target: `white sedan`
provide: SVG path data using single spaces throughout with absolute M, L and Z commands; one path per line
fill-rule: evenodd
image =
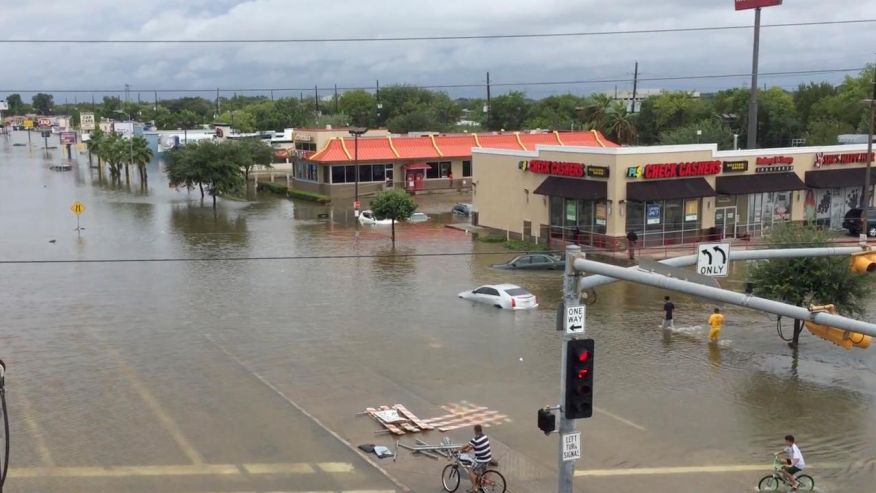
M 360 212 L 358 219 L 361 225 L 391 225 L 393 220 L 389 219 L 377 219 L 373 212 L 370 210 L 365 210 Z
M 538 307 L 537 298 L 525 289 L 513 284 L 500 284 L 496 285 L 488 285 L 482 286 L 470 291 L 466 291 L 459 293 L 458 297 L 475 302 L 487 304 L 494 306 L 498 308 L 515 310 L 528 309 L 534 309 Z

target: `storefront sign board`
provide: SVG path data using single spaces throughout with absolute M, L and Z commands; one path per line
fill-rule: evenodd
M 723 172 L 725 173 L 744 172 L 748 170 L 749 166 L 748 161 L 724 161 L 723 164 Z
M 735 0 L 735 9 L 736 11 L 765 7 L 782 5 L 783 0 Z
M 823 153 L 816 153 L 814 166 L 818 168 L 822 166 L 833 165 L 853 164 L 860 163 L 866 164 L 868 161 L 866 152 L 861 153 L 850 153 L 826 155 Z M 870 155 L 870 161 L 876 160 L 876 152 Z
M 768 166 L 760 166 L 755 169 L 755 173 L 767 173 L 790 172 L 794 169 L 793 165 L 783 165 L 779 166 L 773 165 Z
M 610 174 L 610 168 L 602 166 L 595 166 L 591 165 L 586 167 L 586 173 L 588 177 L 601 178 L 609 178 Z
M 759 157 L 756 159 L 756 163 L 758 166 L 769 165 L 788 165 L 793 164 L 794 158 L 790 156 L 784 156 L 780 155 L 778 156 Z
M 626 178 L 658 179 L 714 175 L 721 173 L 722 167 L 721 161 L 713 160 L 715 161 L 705 161 L 673 163 L 648 164 L 644 166 L 632 167 L 627 169 Z
M 648 203 L 646 210 L 646 223 L 649 225 L 653 225 L 660 224 L 661 220 L 661 208 L 660 204 L 652 203 Z
M 528 171 L 534 173 L 573 177 L 585 177 L 585 165 L 579 163 L 538 160 L 531 160 L 529 161 L 521 161 L 520 166 L 523 171 Z
M 69 132 L 65 131 L 60 133 L 59 137 L 59 141 L 61 145 L 71 145 L 76 144 L 77 138 L 77 134 L 74 132 Z

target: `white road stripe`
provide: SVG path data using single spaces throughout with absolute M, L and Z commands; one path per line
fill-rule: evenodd
M 345 474 L 354 472 L 354 465 L 347 463 L 328 462 L 324 463 L 287 463 L 243 464 L 239 466 L 235 464 L 150 465 L 146 466 L 120 466 L 48 467 L 18 467 L 9 469 L 9 477 L 21 479 L 50 477 L 55 478 L 106 478 L 196 476 L 232 476 L 246 473 L 250 475 L 290 475 L 313 474 L 318 470 L 330 474 Z
M 599 408 L 595 408 L 596 412 L 612 418 L 622 423 L 641 431 L 647 431 L 644 427 L 624 418 L 621 417 L 603 409 Z
M 575 477 L 603 477 L 649 475 L 668 475 L 743 472 L 761 471 L 768 474 L 772 469 L 771 465 L 757 464 L 748 465 L 725 465 L 703 466 L 663 467 L 640 468 L 579 470 L 575 472 Z M 822 463 L 815 466 L 807 464 L 807 470 L 815 468 L 822 469 L 842 469 L 849 464 L 829 463 Z
M 15 399 L 21 404 L 24 423 L 33 439 L 33 443 L 42 462 L 47 466 L 54 466 L 55 464 L 50 451 L 45 441 L 44 434 L 34 416 L 34 410 L 31 402 L 24 391 L 20 391 L 15 394 Z M 16 382 L 19 386 L 21 382 Z

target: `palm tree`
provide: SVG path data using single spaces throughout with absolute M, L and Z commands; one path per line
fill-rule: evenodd
M 605 128 L 606 119 L 614 101 L 608 96 L 604 94 L 595 94 L 588 97 L 583 109 L 583 117 L 586 125 L 592 128 L 601 129 Z
M 603 127 L 598 129 L 618 144 L 626 144 L 630 143 L 635 139 L 636 129 L 634 121 L 631 114 L 627 110 L 625 104 L 619 101 L 615 101 L 610 106 L 603 120 Z
M 97 128 L 90 133 L 90 137 L 86 144 L 89 154 L 89 163 L 91 166 L 91 160 L 92 154 L 96 154 L 98 161 L 98 169 L 99 179 L 102 179 L 102 167 L 101 158 L 102 160 L 101 148 L 106 140 L 106 133 L 99 128 Z
M 141 184 L 145 189 L 147 182 L 147 176 L 146 165 L 151 161 L 153 154 L 148 145 L 148 142 L 142 137 L 134 137 L 130 144 L 130 157 L 138 169 L 140 176 Z
M 117 134 L 113 133 L 108 135 L 100 147 L 100 154 L 109 166 L 111 175 L 114 180 L 120 180 L 122 169 L 125 165 L 129 157 L 129 144 Z

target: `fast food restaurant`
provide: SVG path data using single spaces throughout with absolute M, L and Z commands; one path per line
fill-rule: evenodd
M 855 145 L 721 151 L 713 144 L 671 146 L 586 148 L 540 145 L 529 151 L 480 148 L 473 150 L 472 194 L 478 225 L 533 241 L 565 241 L 601 248 L 617 248 L 624 244 L 627 233 L 634 230 L 643 246 L 664 246 L 727 238 L 751 239 L 767 235 L 779 223 L 808 221 L 839 230 L 846 212 L 860 204 L 867 158 L 865 145 Z M 872 173 L 872 183 L 876 183 L 876 173 Z

